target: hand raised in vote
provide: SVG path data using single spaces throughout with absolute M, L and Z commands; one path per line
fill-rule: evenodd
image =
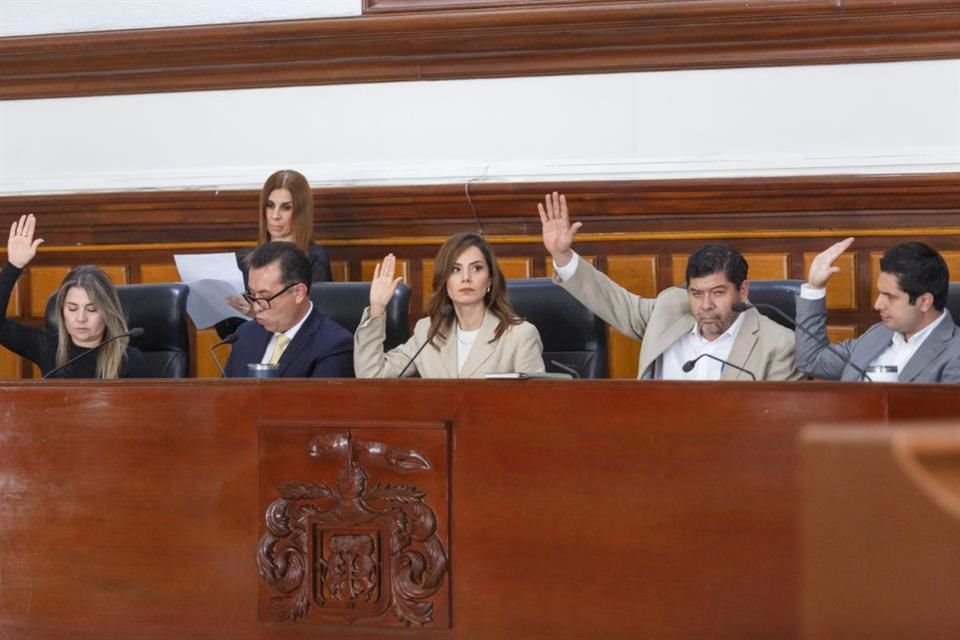
M 565 266 L 574 256 L 571 248 L 577 232 L 582 226 L 581 222 L 570 224 L 568 209 L 565 196 L 556 192 L 545 196 L 544 204 L 537 204 L 542 225 L 543 244 L 558 266 Z
M 374 317 L 384 314 L 389 303 L 398 285 L 403 281 L 403 276 L 395 277 L 396 259 L 393 254 L 388 254 L 381 263 L 376 265 L 370 289 L 370 314 Z
M 834 274 L 839 272 L 840 268 L 834 265 L 835 261 L 847 250 L 854 240 L 853 236 L 836 243 L 816 256 L 811 263 L 808 275 L 808 286 L 818 289 L 822 289 L 826 286 L 827 282 Z
M 8 254 L 8 261 L 15 266 L 22 269 L 35 257 L 39 245 L 43 243 L 43 239 L 34 239 L 36 220 L 34 214 L 22 215 L 19 220 L 11 224 L 7 248 Z

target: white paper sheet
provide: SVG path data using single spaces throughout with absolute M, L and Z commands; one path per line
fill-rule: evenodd
M 218 254 L 186 254 L 173 256 L 182 281 L 190 287 L 190 293 L 187 299 L 187 311 L 196 326 L 201 329 L 209 327 L 227 318 L 239 316 L 238 312 L 227 303 L 225 297 L 231 295 L 240 295 L 244 289 L 242 273 L 238 267 L 236 253 L 220 253 Z

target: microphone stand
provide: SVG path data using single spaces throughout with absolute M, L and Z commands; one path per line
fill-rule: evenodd
M 682 365 L 682 369 L 685 373 L 689 373 L 696 365 L 699 360 L 703 358 L 708 358 L 719 362 L 724 366 L 728 365 L 735 369 L 745 373 L 751 377 L 753 381 L 757 380 L 755 374 L 749 370 L 733 363 L 722 359 L 711 354 L 704 353 L 691 360 L 687 361 Z
M 116 340 L 124 338 L 135 338 L 143 335 L 144 330 L 138 327 L 130 330 L 126 333 L 114 336 L 70 359 L 62 365 L 56 367 L 43 375 L 41 379 L 46 379 L 65 369 L 75 362 L 89 355 L 98 351 L 106 345 Z

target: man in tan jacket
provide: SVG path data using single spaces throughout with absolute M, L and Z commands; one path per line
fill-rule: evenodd
M 738 313 L 736 305 L 748 302 L 747 263 L 739 252 L 725 245 L 706 245 L 689 257 L 686 274 L 687 289 L 672 287 L 662 292 L 654 299 L 646 299 L 628 292 L 579 257 L 571 248 L 582 222 L 571 224 L 565 197 L 554 191 L 539 206 L 544 245 L 554 260 L 556 282 L 609 324 L 628 336 L 642 341 L 639 363 L 639 377 L 643 379 L 701 380 L 790 380 L 802 377 L 796 369 L 793 332 L 768 319 L 752 308 Z

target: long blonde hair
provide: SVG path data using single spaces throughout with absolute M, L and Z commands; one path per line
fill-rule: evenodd
M 291 222 L 291 229 L 294 242 L 303 252 L 308 253 L 313 242 L 314 207 L 312 190 L 306 178 L 298 172 L 293 170 L 280 170 L 269 176 L 262 187 L 260 197 L 258 245 L 271 241 L 268 231 L 266 220 L 266 204 L 272 191 L 279 189 L 286 189 L 290 191 L 293 204 L 293 212 Z
M 74 268 L 66 275 L 59 288 L 56 299 L 58 343 L 56 357 L 56 366 L 61 367 L 68 361 L 72 342 L 71 338 L 65 327 L 63 312 L 67 292 L 74 287 L 79 287 L 85 290 L 91 302 L 96 305 L 104 319 L 105 327 L 102 341 L 128 332 L 127 324 L 113 283 L 103 271 L 93 265 L 82 265 Z M 118 377 L 129 340 L 124 337 L 105 345 L 97 354 L 97 362 L 96 373 L 98 378 L 110 379 Z

